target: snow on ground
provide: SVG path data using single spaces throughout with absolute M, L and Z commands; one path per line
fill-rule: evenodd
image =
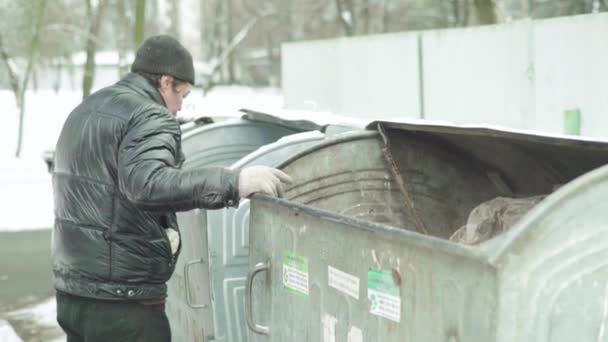
M 22 340 L 16 333 L 12 327 L 9 323 L 5 321 L 0 319 L 0 342 L 22 342 Z
M 42 327 L 54 331 L 53 335 L 60 336 L 53 340 L 53 342 L 66 341 L 65 336 L 56 320 L 56 301 L 54 297 L 52 297 L 41 303 L 14 311 L 7 314 L 7 317 L 13 320 L 30 322 L 31 324 L 35 324 L 38 328 Z M 0 341 L 2 341 L 3 336 L 0 332 Z M 20 341 L 19 339 L 14 341 Z
M 55 315 L 56 311 L 56 301 L 54 297 L 52 297 L 41 303 L 36 305 L 13 311 L 7 314 L 9 317 L 18 320 L 33 320 L 37 321 L 40 325 L 49 326 L 55 326 L 59 327 L 56 321 Z
M 51 182 L 51 178 L 44 163 L 41 158 L 31 159 L 4 159 L 0 164 L 0 188 L 2 192 L 0 199 L 1 216 L 0 231 L 12 231 L 30 229 L 50 228 L 53 223 L 53 200 Z

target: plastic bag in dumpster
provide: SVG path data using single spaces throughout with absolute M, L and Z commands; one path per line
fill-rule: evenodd
M 510 229 L 528 212 L 536 205 L 546 197 L 546 195 L 539 195 L 537 196 L 522 198 L 516 198 L 498 197 L 482 203 L 473 209 L 470 214 L 466 224 L 454 232 L 450 239 L 455 242 L 472 245 L 480 243 L 490 239 Z

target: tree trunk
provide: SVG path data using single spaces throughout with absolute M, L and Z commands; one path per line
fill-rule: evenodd
M 496 24 L 497 22 L 496 12 L 495 5 L 493 0 L 473 0 L 478 13 L 479 21 L 481 25 Z
M 15 97 L 17 106 L 19 113 L 17 144 L 15 156 L 19 158 L 21 154 L 23 142 L 23 137 L 25 117 L 25 95 L 35 62 L 36 56 L 40 43 L 40 34 L 43 22 L 44 12 L 47 1 L 41 0 L 37 9 L 36 16 L 36 20 L 34 24 L 34 33 L 28 47 L 26 70 L 21 80 L 17 74 L 11 67 L 9 62 L 10 58 L 3 45 L 2 37 L 0 35 L 0 56 L 6 67 L 10 80 L 10 85 Z
M 9 76 L 9 83 L 12 91 L 15 98 L 15 102 L 18 110 L 19 119 L 18 124 L 18 129 L 17 144 L 16 157 L 20 156 L 22 141 L 23 124 L 24 116 L 24 100 L 23 102 L 24 91 L 21 91 L 21 83 L 18 76 L 12 68 L 10 64 L 10 58 L 3 45 L 3 40 L 0 34 L 0 56 L 5 65 L 7 72 Z
M 23 145 L 23 137 L 25 117 L 25 89 L 18 94 L 17 99 L 17 105 L 19 112 L 19 117 L 17 143 L 17 147 L 15 155 L 18 159 L 20 157 Z
M 390 0 L 384 0 L 383 3 L 383 7 L 382 26 L 382 32 L 389 32 L 390 22 L 390 13 L 389 4 L 388 4 Z
M 293 40 L 293 22 L 292 18 L 293 6 L 292 0 L 280 0 L 279 13 L 282 36 L 281 42 L 288 42 Z
M 178 0 L 170 0 L 169 2 L 168 0 L 169 6 L 169 14 L 170 20 L 169 33 L 175 37 L 179 40 L 180 39 L 179 22 L 180 13 L 179 2 Z
M 521 0 L 522 12 L 524 17 L 533 17 L 532 12 L 533 14 L 534 4 L 534 0 Z
M 452 19 L 450 23 L 450 26 L 459 26 L 459 23 L 461 19 L 461 14 L 460 9 L 461 9 L 459 1 L 453 1 L 451 5 L 452 7 Z
M 462 22 L 461 26 L 465 27 L 468 26 L 469 26 L 470 12 L 470 4 L 469 0 L 464 0 L 463 3 L 463 11 Z
M 343 28 L 346 35 L 351 37 L 354 33 L 354 32 L 352 24 L 352 13 L 348 13 L 351 15 L 350 19 L 350 23 L 345 16 L 346 9 L 343 7 L 342 0 L 335 0 L 336 5 L 337 9 L 337 14 L 338 20 Z
M 9 76 L 9 84 L 15 96 L 16 100 L 20 91 L 20 82 L 18 76 L 12 68 L 10 64 L 10 58 L 4 47 L 1 32 L 0 33 L 0 57 L 5 65 L 7 72 Z
M 215 7 L 214 30 L 213 41 L 215 42 L 214 47 L 214 56 L 220 56 L 224 49 L 224 45 L 227 39 L 225 37 L 225 31 L 224 33 L 225 26 L 224 22 L 225 18 L 225 5 L 224 0 L 215 0 Z M 226 69 L 222 64 L 219 69 L 219 82 L 224 83 L 226 79 Z
M 83 75 L 82 90 L 83 94 L 82 95 L 83 99 L 90 95 L 94 80 L 95 72 L 95 56 L 97 47 L 98 35 L 106 2 L 103 0 L 98 0 L 97 11 L 93 10 L 90 0 L 87 0 L 87 8 L 88 16 L 91 21 L 87 38 L 85 52 L 86 50 L 86 61 Z
M 371 5 L 369 0 L 364 0 L 363 3 L 362 8 L 361 19 L 363 24 L 362 25 L 362 30 L 364 34 L 370 34 L 370 30 L 371 10 Z
M 225 20 L 226 28 L 226 42 L 225 46 L 227 50 L 230 48 L 231 39 L 233 35 L 232 20 L 232 0 L 224 0 L 226 4 L 226 10 L 225 14 L 226 22 Z M 234 54 L 230 53 L 228 56 L 228 65 L 227 63 L 228 71 L 228 84 L 234 84 L 236 79 L 235 74 L 235 61 Z
M 128 37 L 131 36 L 124 33 L 127 32 L 135 32 L 135 30 L 131 31 L 130 27 L 130 23 L 127 14 L 127 10 L 126 1 L 118 1 L 115 6 L 116 14 L 117 18 L 120 23 L 119 29 L 116 33 L 116 41 L 118 57 L 118 79 L 122 78 L 128 71 L 128 63 L 122 63 L 125 61 L 129 47 L 129 41 Z
M 145 16 L 146 0 L 136 0 L 135 20 L 134 29 L 134 41 L 135 49 L 139 48 L 142 44 L 144 40 L 145 34 Z

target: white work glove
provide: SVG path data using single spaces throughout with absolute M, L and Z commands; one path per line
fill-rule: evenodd
M 278 169 L 265 166 L 253 166 L 243 168 L 240 173 L 238 183 L 239 198 L 246 198 L 257 192 L 275 196 L 282 197 L 284 190 L 283 183 L 289 184 L 292 183 L 292 179 L 286 174 Z
M 175 255 L 177 252 L 179 248 L 180 242 L 180 238 L 179 233 L 175 230 L 171 228 L 166 228 L 165 231 L 169 240 L 172 254 Z

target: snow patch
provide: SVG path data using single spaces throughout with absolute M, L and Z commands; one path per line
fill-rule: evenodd
M 55 327 L 59 328 L 58 324 L 56 320 L 56 301 L 55 297 L 51 297 L 44 302 L 21 309 L 10 312 L 8 315 L 11 319 L 35 321 L 40 325 L 50 327 Z
M 5 321 L 0 319 L 0 342 L 23 342 L 23 341 L 16 333 L 12 327 L 9 323 Z

